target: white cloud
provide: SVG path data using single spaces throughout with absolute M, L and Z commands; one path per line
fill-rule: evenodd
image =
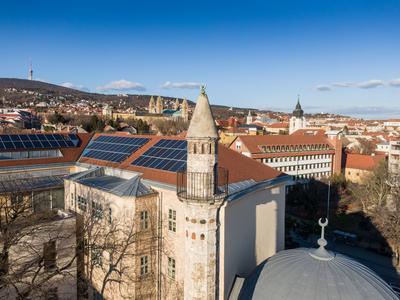
M 354 84 L 349 82 L 336 82 L 338 83 L 333 83 L 332 86 L 336 87 L 345 88 L 354 86 Z
M 338 82 L 330 84 L 325 84 L 319 85 L 315 88 L 319 91 L 330 91 L 334 89 L 335 88 L 348 88 L 353 87 L 365 89 L 371 89 L 386 85 L 384 81 L 379 79 L 373 79 L 367 81 L 358 83 L 344 82 Z M 400 79 L 395 79 L 391 81 L 389 83 L 390 86 L 400 87 Z
M 400 78 L 396 79 L 394 79 L 389 82 L 389 85 L 393 87 L 400 87 Z
M 165 83 L 161 85 L 161 88 L 166 89 L 175 89 L 173 88 L 182 89 L 198 89 L 200 88 L 202 84 L 197 82 L 174 82 L 166 81 Z
M 144 91 L 145 87 L 140 83 L 129 81 L 124 79 L 120 79 L 122 80 L 112 81 L 102 86 L 98 86 L 96 89 L 100 91 L 127 91 L 131 90 Z
M 61 86 L 72 89 L 83 91 L 89 91 L 88 88 L 87 88 L 82 85 L 75 85 L 69 82 L 65 82 L 61 84 Z
M 330 91 L 332 90 L 330 86 L 326 85 L 318 85 L 317 87 L 316 85 L 316 90 L 321 91 Z
M 371 80 L 357 84 L 357 87 L 365 89 L 377 88 L 377 87 L 385 85 L 384 84 L 384 82 L 382 80 L 374 79 L 372 80 Z

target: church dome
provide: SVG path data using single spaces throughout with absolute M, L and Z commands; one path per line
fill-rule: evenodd
M 393 300 L 398 299 L 393 290 L 377 275 L 370 269 L 358 262 L 346 256 L 328 251 L 324 248 L 326 241 L 323 236 L 319 240 L 319 249 L 301 248 L 282 251 L 273 256 L 260 266 L 244 281 L 237 298 L 238 299 L 301 300 L 317 299 L 322 300 L 334 299 L 341 300 L 369 300 L 388 299 Z

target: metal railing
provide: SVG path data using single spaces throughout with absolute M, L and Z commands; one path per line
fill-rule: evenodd
M 185 170 L 177 172 L 177 195 L 182 200 L 193 200 L 201 202 L 212 202 L 224 199 L 228 194 L 228 170 L 218 166 L 214 172 L 189 172 Z

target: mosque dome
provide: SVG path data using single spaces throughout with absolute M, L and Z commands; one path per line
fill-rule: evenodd
M 346 256 L 325 250 L 326 242 L 322 234 L 318 249 L 302 248 L 281 251 L 256 268 L 251 275 L 242 281 L 243 285 L 239 288 L 235 285 L 232 291 L 237 294 L 234 298 L 231 294 L 230 299 L 255 299 L 286 300 L 290 299 L 301 300 L 317 299 L 322 300 L 334 299 L 341 300 L 370 300 L 387 299 L 394 300 L 398 298 L 389 285 L 370 269 L 358 262 Z

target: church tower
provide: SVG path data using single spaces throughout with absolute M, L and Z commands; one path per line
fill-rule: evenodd
M 184 98 L 184 99 L 181 106 L 181 117 L 185 120 L 183 121 L 188 121 L 189 117 L 188 119 L 188 104 L 186 98 Z
M 162 96 L 158 96 L 157 98 L 156 107 L 156 113 L 158 114 L 162 114 L 163 110 L 163 101 L 161 97 Z
M 226 196 L 228 177 L 228 172 L 218 166 L 218 134 L 207 96 L 203 87 L 202 87 L 186 137 L 187 143 L 187 170 L 178 173 L 177 193 L 184 206 L 186 220 L 185 225 L 184 299 L 211 300 L 218 299 L 218 265 L 219 261 L 218 244 L 218 218 L 219 210 Z
M 299 98 L 298 96 L 298 100 L 295 109 L 292 114 L 292 116 L 289 123 L 289 134 L 291 134 L 297 130 L 301 129 L 306 128 L 307 125 L 306 120 L 304 116 L 304 112 L 300 104 Z
M 149 102 L 149 107 L 148 109 L 149 113 L 153 114 L 154 112 L 155 114 L 155 105 L 154 98 L 152 95 Z
M 173 109 L 177 111 L 178 109 L 179 111 L 180 102 L 179 104 L 179 100 L 177 97 L 174 103 Z
M 253 121 L 252 114 L 251 116 L 251 112 L 250 109 L 246 118 L 246 124 L 251 124 Z

